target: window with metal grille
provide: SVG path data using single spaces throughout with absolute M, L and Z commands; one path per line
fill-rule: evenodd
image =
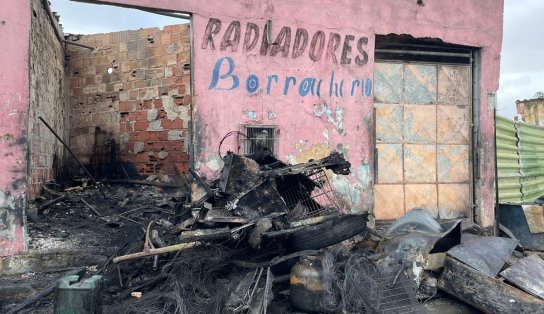
M 277 126 L 271 125 L 243 125 L 244 132 L 247 137 L 241 137 L 240 140 L 242 141 L 241 145 L 246 155 L 253 154 L 260 152 L 269 151 L 276 156 L 277 150 Z

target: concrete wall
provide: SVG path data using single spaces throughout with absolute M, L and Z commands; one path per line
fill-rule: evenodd
M 164 178 L 177 172 L 186 174 L 188 167 L 188 124 L 190 120 L 190 35 L 189 24 L 167 26 L 162 30 L 154 28 L 93 35 L 71 38 L 79 43 L 95 47 L 95 51 L 75 46 L 68 46 L 70 59 L 69 64 L 71 87 L 70 122 L 70 146 L 84 164 L 90 164 L 96 175 L 100 176 L 98 164 L 109 161 L 109 148 L 105 143 L 111 138 L 119 145 L 122 159 L 135 165 L 135 169 L 139 175 L 160 175 Z
M 30 27 L 30 0 L 25 0 L 3 2 L 0 12 L 0 115 L 2 119 L 0 127 L 0 256 L 16 254 L 25 251 L 25 222 L 24 218 L 26 205 L 27 145 L 27 134 L 29 99 L 29 49 Z
M 477 202 L 476 219 L 483 226 L 491 226 L 494 222 L 494 157 L 494 125 L 495 93 L 498 89 L 499 67 L 502 33 L 503 2 L 494 0 L 462 0 L 454 2 L 443 0 L 424 1 L 421 6 L 415 1 L 378 0 L 358 1 L 327 1 L 289 0 L 278 2 L 263 0 L 230 2 L 222 1 L 209 2 L 158 0 L 91 0 L 87 1 L 173 10 L 193 13 L 194 55 L 194 109 L 195 169 L 209 178 L 215 178 L 223 164 L 216 151 L 220 140 L 227 132 L 240 129 L 240 124 L 249 123 L 276 124 L 280 130 L 279 157 L 290 162 L 297 162 L 322 156 L 332 149 L 339 149 L 345 152 L 353 166 L 350 178 L 336 177 L 332 179 L 335 189 L 353 211 L 373 209 L 373 147 L 372 94 L 368 95 L 366 87 L 372 85 L 374 62 L 374 40 L 376 34 L 409 34 L 417 38 L 438 38 L 445 42 L 482 48 L 480 91 L 476 91 L 479 132 L 475 141 L 479 168 L 475 190 Z M 271 20 L 271 39 L 277 43 L 270 47 L 262 44 L 266 20 Z M 229 142 L 222 149 L 236 149 L 237 143 Z
M 32 199 L 39 194 L 44 183 L 48 180 L 53 179 L 59 174 L 64 163 L 65 155 L 63 146 L 37 117 L 42 117 L 60 136 L 64 136 L 67 126 L 65 122 L 65 117 L 68 113 L 65 98 L 66 92 L 64 78 L 64 56 L 63 47 L 57 38 L 49 17 L 44 8 L 41 0 L 31 0 L 32 7 L 30 45 L 30 100 L 28 129 L 29 135 L 29 161 L 28 198 Z M 54 23 L 59 26 L 55 19 Z
M 544 99 L 535 98 L 537 99 L 521 100 L 517 100 L 516 105 L 517 113 L 521 115 L 523 121 L 527 123 L 536 125 L 540 126 L 544 126 Z

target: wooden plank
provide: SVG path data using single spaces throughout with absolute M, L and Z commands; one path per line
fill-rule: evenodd
M 508 314 L 511 313 L 544 313 L 544 301 L 537 298 L 495 278 L 484 274 L 464 264 L 453 258 L 448 256 L 446 258 L 444 270 L 438 282 L 438 287 L 448 293 L 470 304 L 486 313 Z

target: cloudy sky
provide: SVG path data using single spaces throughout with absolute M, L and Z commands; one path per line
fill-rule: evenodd
M 498 95 L 498 106 L 499 114 L 511 118 L 515 115 L 515 100 L 532 98 L 536 91 L 544 91 L 544 41 L 540 35 L 542 18 L 544 11 L 544 0 L 505 0 L 504 25 L 504 37 L 501 61 L 501 74 L 500 87 Z M 50 0 L 52 4 L 52 9 L 61 15 L 61 22 L 66 33 L 83 34 L 89 34 L 152 27 L 157 27 L 184 22 L 184 20 L 162 16 L 141 11 L 104 5 L 94 5 L 75 2 L 67 0 Z

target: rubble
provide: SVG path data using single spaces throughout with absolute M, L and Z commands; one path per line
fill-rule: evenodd
M 90 245 L 106 249 L 100 262 L 87 268 L 86 276 L 103 275 L 103 313 L 293 313 L 297 311 L 332 313 L 421 313 L 434 307 L 448 306 L 471 307 L 467 303 L 487 313 L 501 313 L 520 311 L 542 312 L 544 305 L 541 281 L 532 273 L 543 270 L 544 261 L 535 255 L 527 257 L 516 239 L 482 236 L 479 226 L 459 220 L 437 222 L 426 209 L 414 209 L 393 223 L 383 234 L 367 227 L 367 213 L 349 214 L 338 204 L 328 180 L 332 174 L 347 175 L 350 167 L 341 154 L 333 153 L 328 157 L 297 165 L 287 165 L 264 151 L 250 157 L 228 153 L 225 157 L 225 166 L 219 178 L 211 183 L 192 172 L 204 195 L 190 204 L 187 199 L 189 192 L 163 185 L 141 185 L 134 180 L 129 188 L 120 182 L 103 186 L 108 196 L 105 200 L 94 187 L 66 188 L 48 187 L 30 225 L 33 247 L 64 241 L 64 247 L 71 245 L 83 251 Z M 40 301 L 4 306 L 5 311 L 21 310 L 21 305 L 29 306 L 28 311 L 39 312 L 38 307 L 52 308 L 52 298 L 38 295 Z M 52 280 L 42 293 L 51 294 Z

